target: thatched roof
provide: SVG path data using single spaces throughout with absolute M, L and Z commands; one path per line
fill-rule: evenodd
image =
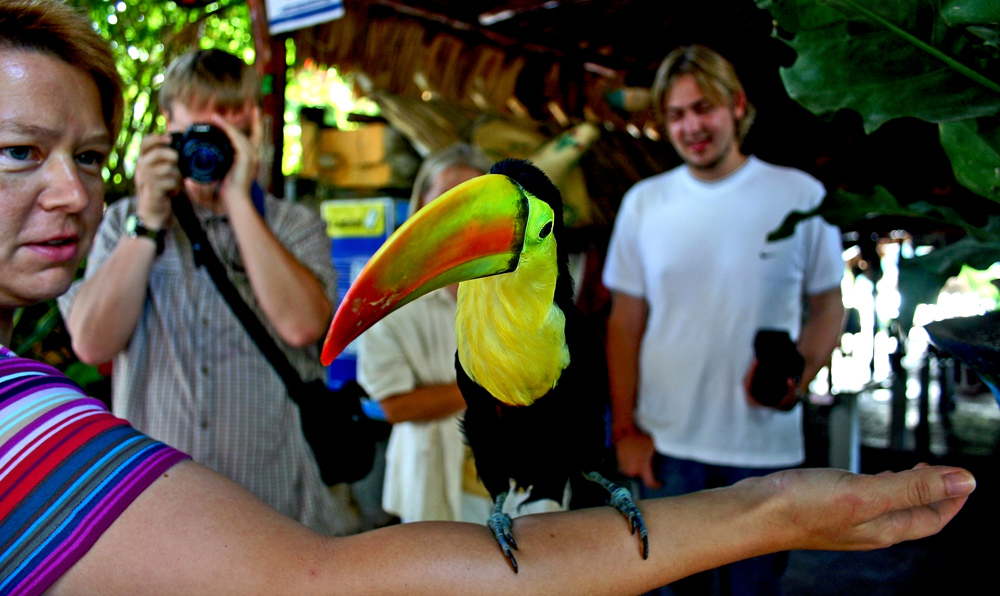
M 676 164 L 671 148 L 658 138 L 649 109 L 629 111 L 613 108 L 606 99 L 608 92 L 627 87 L 648 87 L 659 62 L 675 45 L 697 41 L 711 44 L 728 54 L 754 46 L 770 56 L 777 45 L 769 39 L 770 17 L 750 0 L 707 0 L 694 7 L 660 0 L 551 1 L 517 0 L 513 2 L 420 0 L 347 0 L 344 18 L 291 33 L 296 45 L 296 62 L 335 66 L 364 83 L 366 93 L 381 103 L 385 117 L 423 154 L 458 139 L 468 140 L 482 120 L 507 119 L 510 136 L 531 130 L 546 139 L 584 119 L 598 124 L 605 131 L 584 160 L 591 195 L 611 216 L 625 190 L 637 180 Z M 760 63 L 776 73 L 773 57 Z M 759 69 L 757 63 L 744 60 L 746 71 Z
M 309 60 L 366 75 L 374 90 L 406 97 L 431 97 L 472 109 L 527 115 L 539 121 L 593 119 L 624 129 L 628 120 L 642 126 L 648 113 L 632 117 L 613 111 L 604 99 L 608 91 L 627 86 L 649 86 L 658 63 L 674 46 L 695 41 L 710 44 L 727 54 L 753 55 L 753 61 L 772 65 L 776 43 L 770 41 L 771 15 L 756 8 L 753 0 L 707 0 L 697 3 L 664 2 L 660 0 L 516 0 L 512 2 L 421 0 L 348 0 L 344 18 L 293 33 L 299 64 Z
M 773 163 L 794 166 L 814 174 L 830 187 L 891 179 L 896 191 L 916 199 L 952 184 L 947 159 L 942 157 L 934 125 L 907 119 L 867 137 L 850 114 L 841 114 L 831 122 L 822 121 L 788 98 L 779 76 L 779 67 L 794 62 L 794 52 L 772 36 L 772 17 L 752 0 L 703 0 L 697 3 L 656 0 L 515 0 L 504 2 L 480 0 L 345 0 L 347 15 L 339 20 L 292 33 L 298 64 L 309 60 L 361 75 L 395 127 L 419 147 L 469 136 L 479 118 L 507 118 L 514 128 L 530 128 L 549 138 L 583 119 L 598 124 L 604 132 L 583 160 L 589 194 L 606 213 L 614 213 L 625 190 L 638 180 L 679 163 L 669 144 L 645 133 L 655 130 L 649 110 L 625 111 L 615 109 L 606 101 L 608 92 L 623 87 L 649 87 L 660 61 L 675 46 L 697 42 L 712 46 L 732 61 L 759 113 L 743 149 Z

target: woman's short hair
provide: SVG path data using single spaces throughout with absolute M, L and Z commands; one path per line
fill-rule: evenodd
M 455 166 L 464 166 L 484 174 L 488 172 L 492 166 L 492 161 L 480 150 L 473 146 L 466 143 L 455 143 L 443 149 L 433 152 L 421 163 L 416 176 L 411 194 L 409 209 L 409 214 L 413 214 L 421 207 L 422 197 L 430 188 L 437 177 L 448 168 Z
M 89 74 L 97 86 L 101 100 L 104 119 L 112 139 L 116 138 L 122 122 L 124 107 L 121 78 L 117 71 L 108 43 L 99 35 L 88 17 L 62 2 L 54 0 L 3 0 L 0 4 L 0 50 L 11 50 L 35 52 L 51 55 Z
M 706 98 L 714 104 L 734 107 L 738 97 L 746 97 L 744 88 L 736 73 L 732 64 L 717 52 L 703 45 L 696 44 L 680 47 L 668 54 L 661 64 L 656 74 L 651 92 L 655 115 L 661 124 L 666 122 L 666 98 L 678 77 L 685 74 L 692 75 Z M 738 141 L 742 142 L 751 127 L 756 114 L 755 108 L 747 101 L 744 116 L 738 121 L 737 132 Z
M 175 59 L 166 70 L 159 94 L 160 107 L 169 113 L 175 102 L 194 109 L 211 106 L 216 109 L 240 110 L 249 102 L 257 106 L 261 100 L 261 87 L 259 77 L 255 69 L 237 56 L 219 49 L 192 50 Z

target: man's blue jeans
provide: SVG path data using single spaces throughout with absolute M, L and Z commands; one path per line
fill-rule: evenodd
M 673 583 L 649 594 L 658 596 L 729 595 L 752 596 L 767 596 L 780 594 L 780 579 L 787 565 L 788 553 L 776 553 L 752 558 L 700 573 Z M 654 472 L 663 485 L 660 489 L 651 490 L 639 483 L 642 498 L 652 498 L 676 496 L 701 490 L 728 486 L 746 478 L 766 475 L 786 468 L 741 468 L 706 464 L 657 454 L 654 459 Z

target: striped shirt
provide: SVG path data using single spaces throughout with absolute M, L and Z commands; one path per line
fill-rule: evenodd
M 112 383 L 112 412 L 150 436 L 191 454 L 192 458 L 239 483 L 280 512 L 324 534 L 341 534 L 351 530 L 342 509 L 322 482 L 311 451 L 301 431 L 298 407 L 288 396 L 284 384 L 237 319 L 203 267 L 195 266 L 191 244 L 176 222 L 167 229 L 163 251 L 152 264 L 144 309 L 127 347 L 114 360 Z M 333 302 L 337 283 L 324 222 L 307 206 L 265 197 L 266 223 L 280 242 L 321 281 Z M 284 343 L 261 312 L 241 260 L 233 230 L 227 219 L 195 205 L 195 210 L 216 253 L 245 302 L 250 306 L 305 381 L 321 378 L 324 373 L 316 346 L 298 350 Z M 108 208 L 88 260 L 86 277 L 92 276 L 104 264 L 124 234 L 124 222 L 134 206 L 134 198 L 118 201 Z M 66 315 L 76 287 L 58 300 Z
M 86 396 L 76 384 L 48 365 L 18 357 L 0 345 L 0 595 L 39 595 L 86 553 L 99 537 L 142 491 L 170 467 L 187 456 L 134 430 L 128 423 L 111 415 L 100 401 Z

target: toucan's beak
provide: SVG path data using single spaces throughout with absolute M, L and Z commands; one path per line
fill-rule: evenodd
M 513 271 L 517 266 L 523 243 L 528 211 L 528 201 L 519 185 L 507 176 L 488 174 L 470 180 L 451 189 L 409 218 L 383 245 L 370 260 L 355 280 L 339 306 L 325 340 L 321 360 L 327 366 L 354 339 L 392 311 L 434 290 L 462 281 Z

